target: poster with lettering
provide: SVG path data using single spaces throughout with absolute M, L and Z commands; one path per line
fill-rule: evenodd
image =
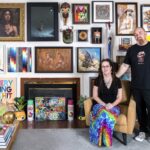
M 13 103 L 14 101 L 15 96 L 16 98 L 16 78 L 0 78 L 0 102 L 5 103 Z

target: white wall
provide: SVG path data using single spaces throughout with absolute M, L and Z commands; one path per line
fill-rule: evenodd
M 36 2 L 57 2 L 60 4 L 64 2 L 75 3 L 89 3 L 90 5 L 90 17 L 91 23 L 86 25 L 78 25 L 72 24 L 72 14 L 70 13 L 68 25 L 74 27 L 74 42 L 71 44 L 64 44 L 62 40 L 62 34 L 63 33 L 59 32 L 59 41 L 57 42 L 47 42 L 49 41 L 43 42 L 28 42 L 27 39 L 27 19 L 26 4 L 25 7 L 25 41 L 19 42 L 0 42 L 0 45 L 4 46 L 7 52 L 7 48 L 10 47 L 16 46 L 20 47 L 25 46 L 32 47 L 32 73 L 10 73 L 0 74 L 0 78 L 3 77 L 13 77 L 17 78 L 17 96 L 20 96 L 20 78 L 23 77 L 40 77 L 44 78 L 49 77 L 49 78 L 58 77 L 79 77 L 81 80 L 81 94 L 88 96 L 89 96 L 89 77 L 92 77 L 97 76 L 97 73 L 78 73 L 77 70 L 76 48 L 77 47 L 101 47 L 102 49 L 102 58 L 108 57 L 107 56 L 107 48 L 106 41 L 107 43 L 106 30 L 106 25 L 104 24 L 100 24 L 92 23 L 92 8 L 91 1 L 93 0 L 15 0 L 17 1 L 11 0 L 0 0 L 1 3 L 19 3 Z M 36 46 L 72 46 L 73 48 L 73 73 L 34 73 L 34 47 Z M 102 27 L 103 37 L 102 44 L 91 44 L 91 34 L 90 36 L 91 31 L 91 27 Z M 118 52 L 119 36 L 115 36 L 115 23 L 112 24 L 113 40 L 114 41 L 113 48 L 113 60 L 117 59 L 116 58 L 116 55 L 124 55 L 126 54 L 122 52 Z M 76 35 L 76 33 L 78 29 L 88 29 L 89 37 L 89 38 L 88 42 L 77 42 Z M 114 0 L 114 2 L 137 2 L 138 4 L 138 16 L 140 16 L 140 4 L 150 4 L 147 0 L 123 0 L 125 1 L 118 0 Z M 59 19 L 60 29 L 64 27 L 63 22 L 61 16 L 58 16 L 61 18 Z M 115 21 L 115 4 L 114 6 L 114 23 Z M 140 27 L 140 17 L 138 17 L 138 24 Z M 133 44 L 134 43 L 134 39 L 132 36 L 133 40 Z

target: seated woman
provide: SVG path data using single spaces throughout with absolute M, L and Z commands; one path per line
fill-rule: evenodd
M 101 62 L 99 76 L 96 78 L 95 83 L 93 89 L 93 100 L 94 98 L 92 112 L 90 118 L 90 127 L 89 131 L 90 135 L 90 142 L 94 143 L 100 146 L 102 145 L 102 141 L 105 146 L 111 146 L 112 144 L 112 139 L 113 131 L 116 121 L 116 119 L 120 113 L 120 109 L 117 105 L 121 102 L 122 98 L 122 88 L 120 79 L 115 76 L 115 71 L 113 67 L 113 64 L 110 59 L 103 59 Z

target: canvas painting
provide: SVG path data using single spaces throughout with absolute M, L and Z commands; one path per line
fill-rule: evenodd
M 16 98 L 16 78 L 0 78 L 0 102 L 5 103 L 13 103 L 14 101 L 15 96 Z
M 31 72 L 32 68 L 32 57 L 31 48 L 29 47 L 10 47 L 8 50 L 8 72 Z
M 64 97 L 35 97 L 35 118 L 37 121 L 52 120 L 66 120 L 66 98 Z

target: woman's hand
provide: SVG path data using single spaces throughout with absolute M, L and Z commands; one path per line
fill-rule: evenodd
M 106 109 L 108 109 L 108 110 L 113 108 L 114 107 L 113 104 L 109 103 L 105 105 Z

